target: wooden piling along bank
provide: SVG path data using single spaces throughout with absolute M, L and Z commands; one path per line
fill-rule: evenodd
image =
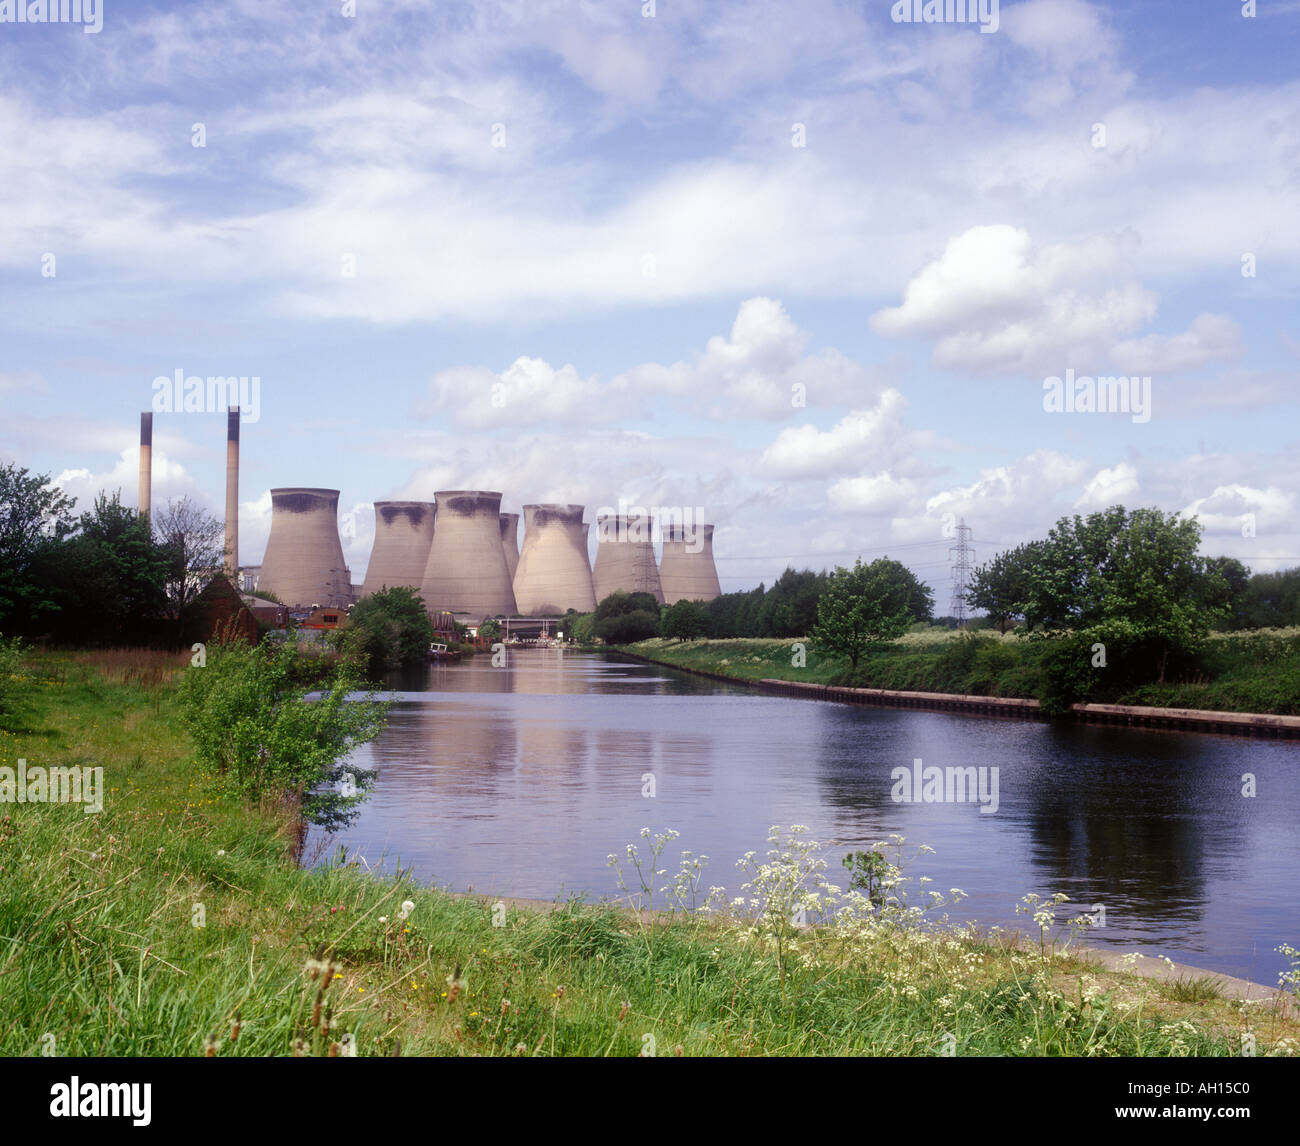
M 674 664 L 619 650 L 622 656 L 734 684 L 747 685 L 769 693 L 858 704 L 957 712 L 1024 719 L 1049 720 L 1037 699 L 1010 698 L 836 686 L 764 678 L 755 682 Z M 1073 704 L 1073 718 L 1082 722 L 1152 728 L 1200 731 L 1269 738 L 1300 738 L 1300 716 L 1294 716 L 1102 704 Z

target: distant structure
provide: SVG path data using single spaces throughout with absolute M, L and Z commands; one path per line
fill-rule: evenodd
M 286 605 L 342 607 L 351 602 L 350 575 L 344 561 L 337 521 L 338 490 L 313 488 L 272 488 L 272 524 L 258 580 L 259 591 L 273 593 Z
M 238 578 L 239 474 L 240 413 L 238 406 L 229 406 L 228 411 L 225 528 L 225 572 L 228 578 Z
M 484 617 L 514 615 L 515 601 L 501 537 L 500 514 L 500 491 L 436 491 L 436 524 L 420 591 L 430 612 L 448 611 L 475 624 Z
M 508 572 L 512 582 L 516 573 L 520 557 L 518 541 L 518 523 L 520 515 L 515 513 L 501 513 L 500 518 L 500 528 L 502 544 L 506 559 Z
M 415 501 L 375 501 L 375 537 L 361 596 L 366 596 L 385 588 L 404 586 L 419 589 L 422 583 L 435 530 L 435 503 Z
M 594 611 L 596 603 L 586 541 L 587 533 L 582 520 L 584 506 L 567 504 L 524 505 L 525 535 L 513 586 L 519 613 L 526 616 L 562 614 L 571 609 L 584 613 Z
M 664 603 L 670 605 L 680 600 L 711 600 L 721 593 L 712 550 L 713 524 L 688 526 L 674 525 L 664 531 L 663 548 L 659 571 Z
M 964 518 L 959 518 L 956 528 L 957 544 L 949 548 L 949 558 L 952 563 L 952 590 L 951 609 L 958 622 L 958 627 L 964 629 L 967 618 L 967 596 L 972 563 L 975 551 L 971 545 L 972 531 L 965 523 Z
M 152 412 L 141 412 L 140 419 L 139 471 L 138 498 L 138 512 L 140 516 L 149 516 L 151 509 L 152 443 Z
M 652 541 L 653 519 L 648 515 L 606 515 L 598 515 L 596 522 L 598 549 L 592 575 L 595 599 L 598 603 L 616 591 L 650 593 L 661 605 L 665 600 L 659 568 L 656 564 Z

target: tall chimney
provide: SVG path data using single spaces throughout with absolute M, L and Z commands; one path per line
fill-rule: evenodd
M 152 412 L 142 412 L 140 418 L 139 478 L 138 511 L 141 516 L 149 516 L 151 507 L 152 432 Z
M 226 496 L 225 523 L 225 566 L 228 574 L 235 583 L 235 587 L 239 590 L 238 579 L 239 450 L 240 415 L 238 406 L 229 406 L 228 411 Z

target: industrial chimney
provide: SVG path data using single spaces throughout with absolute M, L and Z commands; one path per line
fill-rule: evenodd
M 225 534 L 225 566 L 227 573 L 239 590 L 238 573 L 239 459 L 240 415 L 239 406 L 229 406 L 228 411 Z
M 500 518 L 500 527 L 503 550 L 505 554 L 508 572 L 512 582 L 519 564 L 518 528 L 519 514 L 511 513 L 501 513 Z
M 594 596 L 598 602 L 617 591 L 650 593 L 660 604 L 664 602 L 660 571 L 656 565 L 652 542 L 653 518 L 641 514 L 597 516 L 597 535 L 598 547 L 593 573 Z
M 272 488 L 272 524 L 258 582 L 259 588 L 274 592 L 285 605 L 342 607 L 351 601 L 350 578 L 345 565 L 337 523 L 338 490 L 317 488 Z
M 151 509 L 152 434 L 152 412 L 142 412 L 140 418 L 139 475 L 138 500 L 138 513 L 142 516 L 149 516 Z
M 445 611 L 457 614 L 473 623 L 490 616 L 509 616 L 515 613 L 515 602 L 500 533 L 500 492 L 467 490 L 436 492 L 436 525 L 421 586 L 421 593 L 429 612 Z
M 690 526 L 674 525 L 665 530 L 659 571 L 664 603 L 670 605 L 682 599 L 707 601 L 719 596 L 721 592 L 713 557 L 712 542 L 714 525 L 697 525 Z
M 407 586 L 418 590 L 421 585 L 435 529 L 435 504 L 431 502 L 407 501 L 375 501 L 375 538 L 361 595 L 366 596 L 386 587 Z
M 582 518 L 584 506 L 564 504 L 524 505 L 525 536 L 514 581 L 514 591 L 520 614 L 527 616 L 539 616 L 565 613 L 571 608 L 583 613 L 594 611 L 596 603 L 592 586 L 592 575 Z

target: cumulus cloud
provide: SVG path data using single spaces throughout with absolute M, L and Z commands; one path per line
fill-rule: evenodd
M 866 459 L 891 465 L 904 455 L 903 424 L 907 403 L 899 391 L 889 389 L 884 392 L 874 408 L 851 411 L 825 432 L 811 424 L 787 428 L 763 451 L 758 462 L 760 470 L 774 477 L 793 479 L 826 478 L 849 466 L 856 468 Z
M 1128 273 L 1124 264 L 1134 245 L 1131 235 L 1100 235 L 1078 242 L 1055 243 L 1036 249 L 1026 229 L 1001 224 L 973 227 L 948 241 L 942 255 L 922 268 L 905 287 L 902 305 L 877 311 L 871 318 L 872 329 L 885 336 L 935 336 L 934 364 L 981 374 L 995 371 L 1040 372 L 1061 361 L 1074 362 L 1105 354 L 1118 336 L 1132 331 L 1155 316 L 1159 297 L 1133 280 L 1106 286 Z
M 567 420 L 586 423 L 615 420 L 627 412 L 620 386 L 602 387 L 594 376 L 583 379 L 571 364 L 556 369 L 542 359 L 522 356 L 500 373 L 479 367 L 459 367 L 439 372 L 430 380 L 428 396 L 414 404 L 415 415 L 426 418 L 445 411 L 462 425 L 478 428 L 527 425 L 543 421 Z
M 1150 334 L 1140 338 L 1118 342 L 1109 353 L 1113 362 L 1124 364 L 1125 373 L 1147 375 L 1195 369 L 1211 361 L 1236 357 L 1242 353 L 1241 332 L 1238 323 L 1228 315 L 1204 313 L 1197 317 L 1187 331 L 1174 335 Z
M 804 406 L 823 406 L 874 398 L 881 392 L 883 381 L 903 370 L 898 358 L 874 369 L 864 367 L 832 348 L 813 354 L 805 354 L 809 334 L 796 325 L 780 301 L 760 296 L 742 301 L 729 336 L 715 335 L 693 360 L 667 366 L 651 363 L 631 369 L 614 380 L 617 387 L 633 393 L 689 399 L 695 411 L 729 419 L 783 417 Z
M 1094 511 L 1116 504 L 1129 502 L 1137 495 L 1139 488 L 1137 470 L 1132 464 L 1123 462 L 1111 467 L 1101 469 L 1088 481 L 1081 495 L 1074 503 L 1075 508 L 1086 511 Z

